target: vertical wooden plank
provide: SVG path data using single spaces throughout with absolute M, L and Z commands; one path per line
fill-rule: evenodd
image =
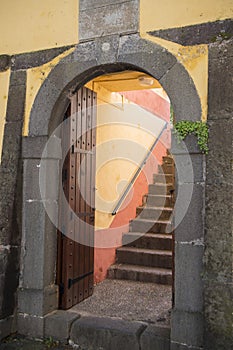
M 92 91 L 91 104 L 92 105 L 91 110 L 91 139 L 90 141 L 92 154 L 91 159 L 91 165 L 90 163 L 91 171 L 90 169 L 91 174 L 90 195 L 90 214 L 91 212 L 90 222 L 91 226 L 90 227 L 90 256 L 89 260 L 90 266 L 94 271 L 94 236 L 95 214 L 95 185 L 96 163 L 96 157 L 95 153 L 96 141 L 96 112 L 97 104 L 96 93 Z M 94 275 L 93 273 L 90 277 L 89 282 L 89 295 L 92 295 L 93 291 L 94 281 Z
M 90 244 L 91 244 L 90 239 L 91 229 L 90 225 L 91 221 L 90 222 L 90 217 L 91 211 L 90 213 L 91 203 L 90 205 L 91 197 L 91 161 L 91 131 L 91 122 L 92 100 L 92 91 L 88 89 L 87 90 L 87 103 L 86 126 L 86 131 L 87 129 L 86 136 L 86 151 L 90 153 L 86 153 L 86 175 L 87 173 L 86 180 L 86 221 L 87 225 L 86 240 L 86 245 L 85 264 L 87 273 L 89 273 L 94 270 L 90 263 L 90 253 L 91 249 Z M 87 298 L 90 294 L 89 292 L 90 280 L 92 277 L 92 275 L 88 275 L 86 278 L 86 296 Z
M 89 269 L 89 250 L 88 241 L 87 208 L 87 197 L 89 189 L 88 187 L 89 185 L 88 180 L 90 175 L 87 170 L 87 153 L 85 153 L 87 150 L 87 129 L 88 107 L 88 89 L 84 88 L 83 95 L 83 135 L 82 150 L 84 151 L 83 155 L 84 169 L 85 174 L 84 185 L 82 188 L 82 192 L 84 197 L 83 200 L 84 204 L 83 209 L 84 207 L 82 219 L 85 224 L 84 225 L 84 268 L 83 273 L 85 274 L 89 272 L 88 267 Z M 84 283 L 84 298 L 85 300 L 88 296 L 88 277 L 85 277 L 83 281 Z
M 85 211 L 85 207 L 83 197 L 83 188 L 85 188 L 85 175 L 82 162 L 83 160 L 83 155 L 80 151 L 80 171 L 79 181 L 80 201 L 80 209 L 79 213 L 83 213 Z M 81 104 L 81 123 L 80 128 L 81 134 L 79 148 L 81 152 L 82 148 L 83 150 L 83 146 L 85 143 L 85 135 L 82 134 L 85 132 L 85 110 L 84 112 L 85 104 L 85 98 L 83 89 L 81 89 L 81 94 L 80 98 Z M 79 250 L 80 254 L 79 261 L 79 276 L 81 276 L 85 273 L 84 266 L 84 256 L 85 252 L 83 244 L 80 244 Z M 82 279 L 78 282 L 79 284 L 79 302 L 81 302 L 84 298 L 84 280 Z M 85 228 L 81 221 L 84 219 L 80 216 L 80 242 L 83 242 L 85 233 L 84 230 Z
M 63 189 L 71 210 L 74 212 L 65 213 L 63 209 L 64 206 L 61 202 L 60 219 L 65 230 L 65 235 L 61 234 L 58 239 L 59 258 L 58 262 L 57 279 L 60 283 L 64 285 L 64 292 L 61 296 L 60 308 L 67 309 L 91 295 L 93 291 L 94 247 L 93 249 L 94 229 L 94 210 L 95 180 L 95 155 L 92 154 L 93 147 L 95 147 L 96 105 L 96 94 L 85 88 L 81 88 L 71 99 L 71 104 L 68 113 L 71 117 L 66 120 L 62 138 L 63 147 L 67 149 L 67 144 L 72 144 L 64 163 L 63 169 L 66 173 L 66 179 L 63 184 Z M 79 216 L 79 220 L 75 220 L 75 215 Z M 82 136 L 77 137 L 78 133 Z
M 80 191 L 79 187 L 80 165 L 80 161 L 81 161 L 79 152 L 76 152 L 76 168 L 75 191 L 75 211 L 76 215 L 75 226 L 75 240 L 74 245 L 75 243 L 74 262 L 74 278 L 80 277 L 80 226 L 78 218 L 77 220 L 77 215 L 80 211 Z M 82 94 L 80 89 L 76 94 L 76 109 L 77 113 L 76 134 L 76 148 L 77 150 L 80 146 L 80 138 L 79 134 L 81 129 L 81 98 Z M 78 303 L 79 299 L 80 288 L 79 283 L 74 283 L 74 305 Z
M 91 250 L 91 254 L 90 252 L 91 257 L 90 262 L 94 271 L 94 246 L 95 236 L 94 238 L 95 230 L 95 198 L 96 182 L 95 184 L 96 178 L 96 133 L 97 113 L 97 95 L 94 91 L 93 93 L 92 110 L 92 150 L 93 154 L 92 159 L 92 168 L 91 175 L 92 173 L 91 194 L 91 201 L 92 221 L 92 228 L 91 239 L 92 243 Z M 94 281 L 94 274 L 93 274 L 90 288 L 91 292 L 92 293 L 93 293 Z
M 71 170 L 71 180 L 69 192 L 70 192 L 70 205 L 72 212 L 72 216 L 70 219 L 70 234 L 71 234 L 70 238 L 72 241 L 72 245 L 70 248 L 70 256 L 72 260 L 72 278 L 70 279 L 70 283 L 69 287 L 72 298 L 72 305 L 77 304 L 77 290 L 76 286 L 71 283 L 76 276 L 76 258 L 75 260 L 76 252 L 76 243 L 75 230 L 76 232 L 75 224 L 76 202 L 76 180 L 77 174 L 76 159 L 77 155 L 75 152 L 76 143 L 77 135 L 77 98 L 76 94 L 71 97 L 71 127 L 70 131 L 71 137 L 70 162 Z
M 75 126 L 76 122 L 75 117 L 72 113 L 74 109 L 74 97 L 72 97 L 71 102 L 71 115 L 68 120 L 68 124 L 67 126 L 69 129 L 67 133 L 67 139 L 69 142 L 70 149 L 68 153 L 68 166 L 67 185 L 68 189 L 67 198 L 70 208 L 69 213 L 65 213 L 67 222 L 67 235 L 65 238 L 64 254 L 66 257 L 64 265 L 65 274 L 64 275 L 64 286 L 65 290 L 64 297 L 64 309 L 70 308 L 73 304 L 73 288 L 71 287 L 69 282 L 74 279 L 74 273 L 73 269 L 74 267 L 73 263 L 74 245 L 74 216 L 72 212 L 75 208 L 75 154 L 73 151 L 73 143 L 75 140 Z

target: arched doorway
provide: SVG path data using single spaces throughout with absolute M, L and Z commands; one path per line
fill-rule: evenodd
M 174 181 L 174 170 L 171 164 L 172 159 L 168 155 L 171 146 L 170 123 L 170 100 L 159 83 L 151 77 L 140 72 L 127 70 L 119 73 L 104 75 L 91 81 L 70 96 L 70 102 L 61 127 L 61 141 L 67 154 L 63 154 L 62 186 L 71 211 L 67 213 L 64 205 L 60 208 L 58 249 L 57 282 L 59 289 L 59 307 L 67 309 L 93 294 L 93 274 L 95 284 L 103 280 L 107 277 L 111 278 L 172 285 L 172 233 L 166 231 L 171 224 L 169 220 L 172 213 L 173 201 Z M 127 255 L 133 254 L 132 258 L 123 257 L 123 266 L 118 255 L 123 253 Z M 140 227 L 149 223 L 151 227 Z M 97 164 L 95 169 L 95 156 L 97 156 Z M 115 250 L 123 245 L 128 247 Z M 118 264 L 109 269 L 117 260 Z M 137 220 L 129 224 L 137 215 Z M 170 294 L 170 288 L 166 294 Z
M 51 72 L 39 91 L 33 105 L 30 118 L 29 135 L 24 140 L 23 160 L 28 163 L 36 159 L 40 162 L 44 147 L 51 133 L 62 120 L 68 105 L 70 92 L 75 91 L 93 78 L 102 74 L 130 69 L 145 72 L 158 80 L 167 92 L 171 100 L 177 120 L 200 120 L 201 114 L 200 100 L 191 77 L 173 55 L 159 46 L 140 38 L 137 34 L 123 36 L 118 38 L 118 45 L 112 45 L 110 36 L 77 45 L 75 51 L 61 61 Z M 36 194 L 32 202 L 27 202 L 23 211 L 23 237 L 21 279 L 19 298 L 22 302 L 24 295 L 37 295 L 38 303 L 34 305 L 22 305 L 19 312 L 19 331 L 30 334 L 33 320 L 33 334 L 41 335 L 44 331 L 43 327 L 45 315 L 58 308 L 57 288 L 55 281 L 56 252 L 54 248 L 57 242 L 55 227 L 49 223 L 40 195 Z M 187 144 L 195 159 L 196 164 L 195 173 L 199 170 L 199 174 L 193 179 L 182 177 L 181 182 L 181 191 L 188 187 L 195 187 L 199 203 L 197 208 L 193 197 L 190 202 L 191 210 L 186 213 L 184 225 L 179 226 L 176 230 L 176 266 L 180 266 L 175 272 L 176 287 L 176 297 L 171 330 L 172 334 L 172 341 L 182 343 L 189 342 L 189 328 L 192 327 L 192 334 L 199 336 L 199 325 L 202 320 L 202 285 L 200 278 L 202 268 L 203 246 L 200 239 L 196 242 L 195 237 L 195 229 L 189 224 L 195 219 L 200 225 L 204 219 L 199 209 L 202 205 L 204 189 L 203 182 L 203 156 L 198 149 L 192 139 L 188 139 Z M 60 155 L 58 151 L 60 142 L 59 138 L 54 138 L 50 150 L 42 156 L 48 166 L 52 164 L 56 166 L 60 160 Z M 55 218 L 57 214 L 58 186 L 54 186 L 51 194 L 52 187 L 47 189 L 47 203 L 53 207 Z M 192 319 L 192 322 L 185 322 L 186 331 L 179 333 L 180 318 Z M 180 162 L 185 159 L 184 151 L 177 147 L 175 151 L 176 157 Z M 30 174 L 25 170 L 24 197 L 27 185 L 30 180 Z M 34 242 L 34 238 L 31 234 L 34 228 L 37 233 L 40 244 Z M 200 227 L 199 237 L 203 238 L 203 227 Z M 188 266 L 195 266 L 191 275 Z M 195 291 L 195 299 L 188 291 Z M 34 221 L 28 224 L 30 217 L 34 217 Z M 106 47 L 110 48 L 107 52 Z

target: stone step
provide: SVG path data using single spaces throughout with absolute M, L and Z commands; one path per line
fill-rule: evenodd
M 172 235 L 166 234 L 158 234 L 148 233 L 144 234 L 139 232 L 131 232 L 124 234 L 122 239 L 122 243 L 125 247 L 125 245 L 133 247 L 149 249 L 156 250 L 172 250 Z
M 159 220 L 155 222 L 152 220 L 143 219 L 139 218 L 137 218 L 130 221 L 129 231 L 132 232 L 140 232 L 145 233 L 149 232 L 158 233 L 162 233 L 171 232 L 172 227 L 170 222 L 166 220 Z
M 110 279 L 119 279 L 137 281 L 155 283 L 168 285 L 172 285 L 172 270 L 168 269 L 150 267 L 137 265 L 123 264 L 115 264 L 110 267 L 108 271 L 107 277 Z
M 163 164 L 158 166 L 158 172 L 162 174 L 173 174 L 175 173 L 175 169 L 174 164 L 163 163 Z
M 171 183 L 169 184 L 174 184 L 174 174 L 154 174 L 153 177 L 153 182 L 154 184 L 159 183 L 167 184 Z
M 149 219 L 154 221 L 161 220 L 167 220 L 171 217 L 173 209 L 168 207 L 166 208 L 160 207 L 156 207 L 144 206 L 146 207 L 140 206 L 142 207 L 137 207 L 136 212 L 136 214 L 138 218 L 142 218 Z
M 139 248 L 131 247 L 121 247 L 116 250 L 116 253 L 117 263 L 122 263 L 127 264 L 147 266 L 151 267 L 172 268 L 172 253 L 171 251 L 159 250 L 155 250 Z
M 168 164 L 173 164 L 174 166 L 174 161 L 173 157 L 169 156 L 163 156 L 162 160 L 163 158 L 163 163 Z
M 170 183 L 168 184 L 158 183 L 156 184 L 149 184 L 148 189 L 148 194 L 157 195 L 169 195 L 173 190 L 174 192 L 174 185 Z
M 172 195 L 157 195 L 147 194 L 146 197 L 145 201 L 146 205 L 150 206 L 167 207 L 172 207 L 173 205 L 173 200 L 171 196 Z

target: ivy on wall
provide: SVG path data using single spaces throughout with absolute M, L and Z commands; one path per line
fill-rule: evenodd
M 176 123 L 175 122 L 174 127 L 175 133 L 180 141 L 185 139 L 187 135 L 192 134 L 194 134 L 197 138 L 197 142 L 199 146 L 201 151 L 206 154 L 208 153 L 208 128 L 206 123 L 199 121 L 194 122 L 192 121 L 180 121 Z
M 208 136 L 209 136 L 207 124 L 205 122 L 197 121 L 184 121 L 174 122 L 174 117 L 173 108 L 171 107 L 170 119 L 172 123 L 174 128 L 174 132 L 178 139 L 180 141 L 184 140 L 189 134 L 194 134 L 197 138 L 197 142 L 199 146 L 201 151 L 206 154 L 208 153 Z

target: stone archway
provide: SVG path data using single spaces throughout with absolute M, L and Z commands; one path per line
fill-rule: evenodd
M 148 73 L 159 81 L 169 96 L 174 109 L 177 120 L 191 120 L 195 121 L 201 119 L 201 107 L 200 100 L 193 81 L 183 66 L 177 62 L 176 58 L 162 47 L 140 38 L 137 34 L 120 36 L 116 35 L 96 39 L 90 42 L 81 43 L 76 47 L 75 51 L 61 61 L 51 72 L 39 91 L 34 102 L 31 112 L 29 130 L 29 136 L 23 139 L 24 177 L 23 200 L 23 232 L 21 276 L 19 292 L 19 333 L 40 336 L 44 335 L 44 324 L 45 316 L 50 312 L 57 309 L 57 288 L 54 275 L 56 258 L 56 230 L 50 222 L 46 214 L 40 197 L 38 173 L 35 169 L 39 166 L 43 149 L 51 132 L 59 123 L 67 106 L 70 91 L 74 91 L 96 76 L 128 69 L 132 69 Z M 176 249 L 175 261 L 176 269 L 175 275 L 176 291 L 175 306 L 172 317 L 171 335 L 172 349 L 178 349 L 181 343 L 198 348 L 202 346 L 203 331 L 202 322 L 202 314 L 203 308 L 201 275 L 202 267 L 204 226 L 203 222 L 204 190 L 204 159 L 198 148 L 194 139 L 189 137 L 186 143 L 190 156 L 188 161 L 183 149 L 174 144 L 173 153 L 176 161 L 180 168 L 185 168 L 187 161 L 191 162 L 194 169 L 194 178 L 190 182 L 190 178 L 185 176 L 179 179 L 178 188 L 181 192 L 192 186 L 193 194 L 189 208 L 182 223 L 175 230 Z M 59 154 L 57 144 L 60 140 L 55 138 L 53 152 L 46 154 L 47 166 L 52 168 L 54 175 L 58 182 L 58 172 Z M 46 199 L 52 203 L 57 203 L 58 198 L 57 183 L 48 188 Z M 27 300 L 33 300 L 30 304 Z

